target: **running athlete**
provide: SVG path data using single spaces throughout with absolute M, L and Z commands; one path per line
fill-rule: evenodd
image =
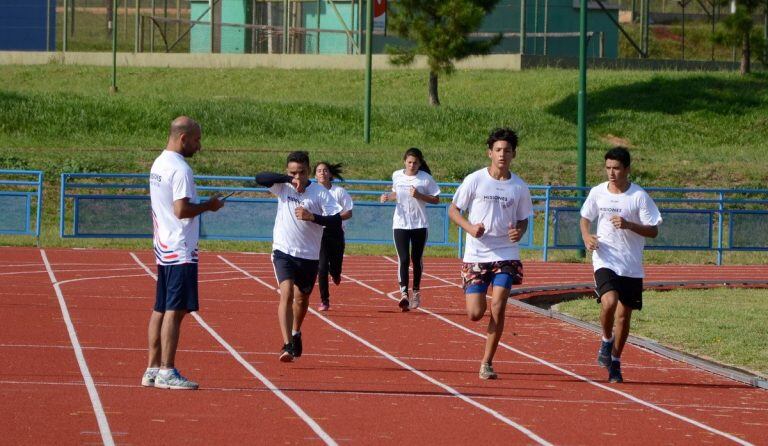
M 353 202 L 348 192 L 342 187 L 331 182 L 336 179 L 343 181 L 342 172 L 342 164 L 332 164 L 326 161 L 320 161 L 315 168 L 315 176 L 317 183 L 326 188 L 342 208 L 340 215 L 342 226 L 329 226 L 324 228 L 319 258 L 318 285 L 321 299 L 321 303 L 318 308 L 319 311 L 328 311 L 330 307 L 330 297 L 328 276 L 330 275 L 334 285 L 340 285 L 345 244 L 344 231 L 348 219 L 352 217 Z
M 598 365 L 608 368 L 609 382 L 618 383 L 624 382 L 621 370 L 621 356 L 629 333 L 632 310 L 642 310 L 642 297 L 644 270 L 642 262 L 645 238 L 655 238 L 658 234 L 658 226 L 663 220 L 656 205 L 644 189 L 629 180 L 631 159 L 628 150 L 622 147 L 614 147 L 606 153 L 604 166 L 608 181 L 592 188 L 581 209 L 580 228 L 585 247 L 593 253 L 592 257 L 597 298 L 601 306 L 600 318 L 602 329 L 602 339 L 597 358 Z M 597 218 L 597 234 L 590 234 L 590 224 Z
M 421 151 L 417 148 L 409 148 L 403 156 L 404 168 L 392 173 L 392 192 L 381 194 L 380 202 L 397 201 L 393 218 L 393 237 L 398 257 L 398 275 L 401 298 L 397 306 L 404 312 L 418 308 L 421 301 L 420 285 L 423 268 L 422 258 L 428 235 L 428 221 L 426 211 L 426 204 L 438 204 L 440 190 L 434 179 Z M 413 266 L 413 295 L 411 300 L 409 294 L 409 268 L 411 261 Z
M 472 321 L 479 321 L 484 316 L 487 307 L 486 296 L 488 288 L 492 286 L 490 319 L 487 328 L 487 338 L 479 372 L 480 379 L 496 379 L 499 375 L 493 370 L 492 362 L 504 329 L 506 303 L 512 286 L 522 283 L 523 271 L 518 244 L 528 227 L 528 219 L 532 214 L 532 202 L 527 184 L 510 170 L 511 160 L 516 157 L 517 134 L 508 128 L 500 128 L 492 131 L 486 142 L 490 165 L 467 176 L 456 191 L 449 209 L 449 217 L 467 233 L 462 272 L 467 314 Z M 461 212 L 469 212 L 465 218 Z
M 278 198 L 278 207 L 273 232 L 273 250 L 272 259 L 280 292 L 280 300 L 278 308 L 278 317 L 283 341 L 283 345 L 279 358 L 281 362 L 290 362 L 302 355 L 303 350 L 301 327 L 309 305 L 309 298 L 317 277 L 321 241 L 324 227 L 341 226 L 341 207 L 325 187 L 309 181 L 310 166 L 308 152 L 296 151 L 288 155 L 286 165 L 287 175 L 265 172 L 258 174 L 255 179 L 257 183 L 268 188 Z

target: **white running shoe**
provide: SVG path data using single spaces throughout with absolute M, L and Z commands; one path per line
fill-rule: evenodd
M 421 295 L 419 290 L 414 290 L 413 293 L 412 300 L 411 298 L 409 308 L 411 309 L 415 309 L 419 308 L 420 304 Z
M 184 377 L 174 367 L 169 375 L 165 376 L 161 373 L 157 373 L 154 383 L 155 388 L 179 390 L 195 390 L 199 387 L 198 383 L 192 381 Z
M 498 376 L 490 364 L 486 363 L 482 363 L 480 368 L 479 375 L 480 379 L 488 380 L 497 379 Z
M 141 381 L 141 385 L 145 387 L 155 387 L 155 380 L 159 369 L 148 369 L 144 373 Z

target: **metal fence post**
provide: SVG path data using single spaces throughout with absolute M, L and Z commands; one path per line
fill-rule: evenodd
M 543 248 L 543 261 L 546 262 L 548 261 L 548 247 L 549 233 L 550 217 L 549 219 L 550 211 L 550 202 L 551 186 L 547 186 L 545 193 L 544 233 Z
M 718 193 L 719 202 L 718 203 L 718 234 L 717 257 L 717 265 L 720 266 L 722 265 L 723 244 L 723 232 L 724 220 L 723 216 L 724 210 L 724 194 L 722 191 Z
M 526 26 L 525 19 L 526 0 L 520 0 L 520 41 L 519 45 L 520 51 L 519 50 L 521 57 L 525 52 Z
M 134 52 L 139 52 L 140 46 L 140 34 L 142 30 L 140 22 L 142 19 L 140 11 L 141 0 L 135 0 L 136 17 L 135 18 L 135 35 L 134 44 L 135 48 Z
M 117 26 L 116 22 L 117 18 L 117 0 L 112 0 L 112 17 L 111 21 L 112 43 L 112 82 L 110 88 L 110 93 L 117 93 L 118 89 L 116 83 L 116 63 L 117 41 Z

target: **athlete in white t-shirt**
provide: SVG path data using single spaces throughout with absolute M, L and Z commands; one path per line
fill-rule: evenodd
M 301 335 L 301 327 L 308 308 L 310 294 L 314 286 L 317 275 L 321 242 L 324 226 L 341 226 L 341 207 L 326 188 L 316 183 L 311 183 L 308 178 L 310 170 L 308 152 L 296 151 L 288 155 L 286 166 L 287 175 L 265 172 L 256 175 L 256 183 L 269 188 L 278 199 L 277 213 L 273 233 L 273 253 L 272 258 L 281 296 L 278 310 L 279 322 L 284 343 L 280 355 L 281 362 L 290 362 L 302 355 L 303 347 Z
M 479 373 L 480 379 L 496 379 L 497 375 L 491 364 L 504 328 L 506 304 L 512 285 L 522 283 L 523 269 L 520 259 L 518 243 L 528 228 L 528 220 L 533 210 L 529 189 L 525 182 L 510 171 L 511 160 L 516 156 L 517 136 L 514 131 L 506 128 L 494 129 L 487 140 L 487 154 L 490 159 L 490 165 L 467 176 L 457 190 L 449 209 L 449 217 L 467 233 L 462 269 L 467 315 L 473 321 L 480 321 L 487 309 L 486 294 L 489 286 L 493 284 L 490 318 L 487 329 L 487 339 Z M 469 212 L 466 219 L 461 212 Z
M 395 211 L 393 217 L 393 237 L 398 257 L 398 275 L 401 297 L 398 305 L 403 312 L 418 308 L 421 300 L 420 285 L 423 268 L 422 258 L 428 235 L 428 221 L 426 211 L 426 204 L 438 204 L 440 190 L 434 179 L 421 151 L 417 148 L 409 148 L 404 155 L 404 169 L 396 171 L 392 174 L 392 192 L 381 194 L 380 202 L 396 201 Z M 409 267 L 412 261 L 413 268 L 413 297 L 409 301 Z
M 172 122 L 166 148 L 153 163 L 150 174 L 150 192 L 154 232 L 153 243 L 158 272 L 155 306 L 149 321 L 148 336 L 148 367 L 142 378 L 142 386 L 175 389 L 196 389 L 198 384 L 182 376 L 175 368 L 175 358 L 182 319 L 189 311 L 198 311 L 198 250 L 199 224 L 198 215 L 206 211 L 218 211 L 224 204 L 217 195 L 203 203 L 198 203 L 192 170 L 185 160 L 201 149 L 201 129 L 198 123 L 183 115 Z
M 315 176 L 317 183 L 326 188 L 342 208 L 340 215 L 342 222 L 341 226 L 330 226 L 324 228 L 321 244 L 318 275 L 318 285 L 320 293 L 321 303 L 318 308 L 319 311 L 329 311 L 330 297 L 328 276 L 330 275 L 335 285 L 339 285 L 341 281 L 342 266 L 345 247 L 344 231 L 347 220 L 352 217 L 353 202 L 348 192 L 342 187 L 332 183 L 333 180 L 338 179 L 343 181 L 341 164 L 335 164 L 325 161 L 321 161 L 315 165 Z
M 617 146 L 605 154 L 605 169 L 608 181 L 592 188 L 581 209 L 580 228 L 585 247 L 593 253 L 592 257 L 598 301 L 601 305 L 602 342 L 598 354 L 597 363 L 609 369 L 609 382 L 622 382 L 620 358 L 629 333 L 632 309 L 641 310 L 644 272 L 642 261 L 645 237 L 654 238 L 658 235 L 658 226 L 662 221 L 658 208 L 648 194 L 639 186 L 629 181 L 631 159 L 628 150 Z M 590 234 L 590 224 L 597 218 L 597 234 Z

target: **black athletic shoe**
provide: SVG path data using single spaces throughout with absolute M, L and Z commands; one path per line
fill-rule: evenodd
M 295 334 L 292 337 L 292 341 L 293 355 L 295 358 L 299 358 L 302 354 L 303 349 L 302 342 L 301 334 L 300 332 Z
M 292 362 L 294 358 L 294 354 L 292 345 L 290 343 L 288 344 L 284 344 L 284 345 L 281 350 L 280 354 L 279 359 L 282 362 Z
M 609 382 L 614 383 L 622 383 L 623 379 L 621 371 L 621 363 L 618 361 L 611 361 L 609 369 Z

